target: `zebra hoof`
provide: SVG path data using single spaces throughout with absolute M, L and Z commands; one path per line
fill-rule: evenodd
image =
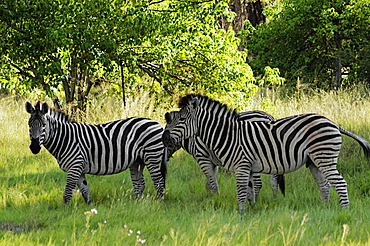
M 240 208 L 239 213 L 241 217 L 242 219 L 246 213 L 246 208 Z
M 347 203 L 345 204 L 341 204 L 341 208 L 344 209 L 349 209 L 350 205 L 351 204 Z

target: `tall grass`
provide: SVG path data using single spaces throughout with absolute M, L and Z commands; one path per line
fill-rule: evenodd
M 142 199 L 136 200 L 132 198 L 132 185 L 128 171 L 112 176 L 87 176 L 92 194 L 93 206 L 86 205 L 81 195 L 76 193 L 68 205 L 63 205 L 62 198 L 66 176 L 59 168 L 54 158 L 44 149 L 37 155 L 32 155 L 28 147 L 30 143 L 27 123 L 29 115 L 24 110 L 25 99 L 8 97 L 0 99 L 0 245 L 213 245 L 370 245 L 368 224 L 370 220 L 370 196 L 369 163 L 365 158 L 359 145 L 354 140 L 343 136 L 343 145 L 338 167 L 348 184 L 351 207 L 347 209 L 341 209 L 338 202 L 338 197 L 333 189 L 329 203 L 322 203 L 316 184 L 306 167 L 286 176 L 286 196 L 279 195 L 277 199 L 273 198 L 266 175 L 262 176 L 264 184 L 256 207 L 248 207 L 246 215 L 242 218 L 238 214 L 235 179 L 233 175 L 221 169 L 218 177 L 221 195 L 208 194 L 205 187 L 205 177 L 193 159 L 183 151 L 178 151 L 168 164 L 167 188 L 164 201 L 156 200 L 156 191 L 147 171 L 145 171 L 146 188 Z M 246 105 L 245 110 L 257 109 L 265 110 L 278 118 L 293 114 L 313 112 L 322 114 L 349 130 L 365 138 L 370 140 L 370 100 L 365 97 L 359 97 L 357 92 L 343 91 L 336 93 L 316 93 L 296 95 L 288 100 L 277 96 L 276 92 L 266 91 L 256 96 L 251 103 Z M 128 104 L 125 109 L 121 103 L 112 99 L 92 100 L 85 122 L 92 123 L 99 123 L 132 116 L 142 116 L 152 118 L 164 124 L 163 115 L 166 109 L 157 107 L 149 95 L 142 91 L 138 97 L 128 99 Z M 97 214 L 89 212 L 93 208 L 97 209 Z

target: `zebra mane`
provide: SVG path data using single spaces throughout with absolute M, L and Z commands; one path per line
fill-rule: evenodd
M 74 121 L 70 119 L 68 115 L 61 111 L 57 109 L 53 108 L 49 108 L 49 116 L 58 121 L 65 123 L 69 123 L 74 122 Z
M 41 101 L 37 101 L 36 106 L 35 104 L 35 109 L 40 111 L 41 109 L 42 104 Z
M 214 100 L 206 96 L 198 94 L 189 94 L 179 99 L 178 108 L 183 108 L 187 106 L 196 98 L 200 101 L 198 107 L 200 107 L 221 117 L 225 118 L 234 119 L 238 119 L 239 115 L 237 114 L 236 110 L 232 110 L 228 108 L 228 106 L 216 100 Z
M 55 120 L 59 121 L 60 122 L 67 123 L 71 123 L 75 121 L 71 120 L 69 116 L 60 110 L 55 108 L 49 107 L 48 115 Z

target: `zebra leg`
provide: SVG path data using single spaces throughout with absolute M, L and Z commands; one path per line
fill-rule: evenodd
M 250 174 L 247 188 L 246 193 L 246 198 L 249 202 L 251 206 L 255 206 L 256 202 L 256 198 L 257 188 L 255 186 L 255 181 L 253 176 L 254 174 L 255 173 L 251 174 Z
M 205 162 L 206 161 L 200 161 L 198 162 L 200 166 L 202 171 L 206 177 L 206 186 L 207 190 L 211 192 L 211 193 L 218 194 L 220 193 L 216 176 L 218 171 L 218 166 L 215 165 L 209 161 Z
M 141 162 L 135 162 L 130 168 L 131 179 L 133 184 L 134 190 L 134 194 L 135 198 L 139 198 L 142 194 L 145 188 L 145 184 L 143 172 L 144 166 L 145 165 Z
M 76 186 L 82 174 L 82 172 L 83 164 L 79 163 L 75 163 L 77 164 L 73 164 L 72 168 L 67 172 L 67 178 L 66 185 L 64 193 L 64 203 L 66 204 L 71 200 L 72 196 L 72 192 L 73 190 Z
M 149 172 L 154 183 L 154 185 L 157 190 L 157 194 L 158 198 L 163 199 L 164 197 L 165 180 L 164 179 L 161 173 L 159 166 L 159 164 L 154 164 L 150 163 L 152 164 L 147 165 Z
M 257 198 L 258 198 L 262 185 L 261 174 L 259 173 L 254 173 L 254 172 L 250 174 L 250 179 L 248 183 L 247 198 L 247 199 L 251 205 L 255 206 Z
M 323 173 L 326 177 L 330 184 L 334 187 L 340 198 L 340 203 L 341 207 L 345 208 L 349 207 L 349 202 L 350 204 L 348 197 L 347 184 L 343 177 L 339 174 L 338 170 L 335 167 L 331 169 L 322 170 Z
M 259 195 L 260 191 L 262 187 L 262 185 L 261 174 L 259 173 L 254 173 L 253 171 L 252 175 L 253 179 L 253 183 L 255 192 L 255 201 Z
M 83 197 L 88 205 L 92 204 L 91 203 L 90 191 L 88 186 L 87 181 L 84 174 L 82 174 L 79 179 L 77 183 L 77 187 L 78 186 Z
M 269 175 L 270 177 L 269 181 L 271 189 L 272 189 L 273 193 L 274 200 L 275 199 L 277 198 L 278 188 L 278 175 Z
M 339 196 L 341 208 L 345 208 L 349 207 L 349 202 L 350 204 L 348 197 L 347 184 L 343 177 L 340 174 L 336 167 L 336 162 L 337 158 L 331 158 L 332 162 L 331 163 L 323 162 L 325 163 L 319 162 L 315 163 L 318 167 L 318 168 L 323 174 L 329 182 L 335 189 Z
M 322 199 L 326 202 L 330 201 L 329 200 L 330 194 L 330 189 L 331 185 L 330 184 L 322 172 L 313 164 L 308 166 L 319 188 L 321 195 Z
M 247 193 L 248 189 L 251 170 L 251 167 L 247 165 L 249 164 L 243 163 L 242 164 L 236 165 L 234 170 L 235 170 L 236 181 L 237 197 L 239 204 L 240 213 L 243 214 L 245 213 L 246 207 Z M 252 189 L 253 193 L 254 189 Z

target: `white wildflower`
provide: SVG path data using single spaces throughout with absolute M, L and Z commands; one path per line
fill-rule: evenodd
M 147 241 L 144 239 L 138 239 L 138 242 L 141 244 L 143 244 Z
M 106 219 L 104 222 L 100 222 L 97 224 L 102 225 L 108 224 L 107 223 Z
M 89 211 L 84 212 L 85 215 L 90 214 L 96 214 L 99 212 L 94 208 Z

